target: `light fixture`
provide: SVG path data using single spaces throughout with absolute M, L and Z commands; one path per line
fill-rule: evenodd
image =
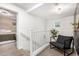
M 7 16 L 13 16 L 9 11 L 2 9 L 0 9 L 0 14 Z
M 54 4 L 56 5 L 52 6 L 50 11 L 51 13 L 52 15 L 52 13 L 56 15 L 58 14 L 59 15 L 60 13 L 61 15 L 67 5 L 65 7 L 65 4 Z
M 63 11 L 63 6 L 57 6 L 54 8 L 54 12 L 58 14 L 61 14 Z

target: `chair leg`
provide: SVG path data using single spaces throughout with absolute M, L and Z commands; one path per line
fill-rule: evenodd
M 70 54 L 74 53 L 74 49 L 73 48 L 71 52 L 67 54 L 67 56 L 72 55 Z
M 74 54 L 74 49 L 71 49 L 73 50 L 69 53 L 66 52 L 66 50 L 64 50 L 64 56 L 68 56 L 72 54 L 73 52 Z

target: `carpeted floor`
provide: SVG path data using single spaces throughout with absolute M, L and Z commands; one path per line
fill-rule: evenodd
M 30 56 L 30 52 L 29 51 L 25 51 L 21 49 L 22 50 L 20 50 L 16 48 L 16 44 L 14 43 L 8 43 L 10 44 L 5 44 L 1 45 L 0 43 L 0 56 Z M 62 52 L 59 50 L 55 48 L 54 49 L 50 49 L 49 45 L 47 48 L 37 55 L 38 56 L 63 56 L 63 52 Z M 75 51 L 74 53 L 69 56 L 76 56 L 76 55 Z
M 0 56 L 29 56 L 30 54 L 30 52 L 29 51 L 25 51 L 21 49 L 22 50 L 17 49 L 16 46 L 15 41 L 14 43 L 4 44 L 1 45 L 0 43 Z
M 47 48 L 37 55 L 38 56 L 63 56 L 63 52 L 55 48 L 51 49 L 50 49 L 49 45 Z M 75 51 L 74 53 L 69 56 L 76 56 L 76 55 Z

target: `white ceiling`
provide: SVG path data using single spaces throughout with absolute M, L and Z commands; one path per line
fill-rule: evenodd
M 26 12 L 27 12 L 33 15 L 36 16 L 47 19 L 57 19 L 63 17 L 71 16 L 74 15 L 75 5 L 76 4 L 68 3 L 59 3 L 61 4 L 53 3 L 41 3 L 43 4 L 35 3 L 16 3 L 15 5 L 26 10 Z M 59 12 L 56 8 L 61 8 L 61 10 Z M 28 12 L 28 11 L 29 11 L 30 12 Z M 60 12 L 61 11 L 61 14 Z
M 38 3 L 14 3 L 15 5 L 26 10 L 27 10 L 31 8 Z

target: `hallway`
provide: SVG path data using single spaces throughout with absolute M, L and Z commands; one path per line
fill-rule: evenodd
M 11 43 L 0 45 L 0 56 L 29 56 L 29 52 L 27 51 L 21 50 L 23 49 L 19 50 L 17 49 L 15 45 L 15 42 L 14 42 L 12 43 Z

